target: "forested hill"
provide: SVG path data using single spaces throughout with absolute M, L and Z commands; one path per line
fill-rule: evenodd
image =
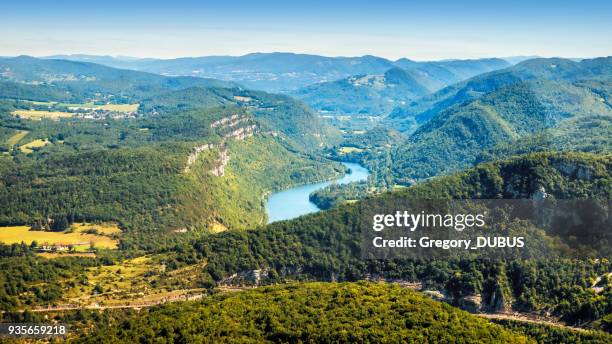
M 428 84 L 427 76 L 414 71 L 394 67 L 380 75 L 359 75 L 332 82 L 320 83 L 302 88 L 291 94 L 307 103 L 314 109 L 327 113 L 343 114 L 384 115 L 395 107 L 430 93 L 432 90 L 427 88 Z
M 526 336 L 508 330 L 445 304 L 433 301 L 408 289 L 393 285 L 366 283 L 307 283 L 269 287 L 237 293 L 216 295 L 201 301 L 164 306 L 135 313 L 128 317 L 121 317 L 74 342 L 79 343 L 122 342 L 147 342 L 163 337 L 170 342 L 194 342 L 321 343 L 402 343 L 530 343 Z
M 237 88 L 215 88 L 191 87 L 184 89 L 160 93 L 142 100 L 140 110 L 145 113 L 163 113 L 170 114 L 192 109 L 211 107 L 223 105 L 234 105 L 245 109 L 254 116 L 260 125 L 262 130 L 276 136 L 277 135 L 284 139 L 298 151 L 310 151 L 317 150 L 324 146 L 336 143 L 340 138 L 340 132 L 323 121 L 303 103 L 288 96 Z
M 609 261 L 588 260 L 585 256 L 606 255 L 609 249 L 610 236 L 609 227 L 593 227 L 593 233 L 582 233 L 580 240 L 576 241 L 575 233 L 549 232 L 542 240 L 552 250 L 547 258 L 522 261 L 518 260 L 444 259 L 420 260 L 401 259 L 385 260 L 364 260 L 360 254 L 360 204 L 356 203 L 287 221 L 272 224 L 254 231 L 242 232 L 230 232 L 208 236 L 194 242 L 192 249 L 177 256 L 178 262 L 206 260 L 203 279 L 213 283 L 269 283 L 288 279 L 355 280 L 366 278 L 398 279 L 423 283 L 425 289 L 441 290 L 453 304 L 462 305 L 466 297 L 476 295 L 483 301 L 475 308 L 482 310 L 518 310 L 532 312 L 550 312 L 570 322 L 591 321 L 611 312 L 610 295 L 612 288 L 608 285 L 602 295 L 590 288 L 593 279 L 608 273 L 610 269 Z M 445 198 L 529 198 L 542 189 L 552 198 L 610 198 L 612 165 L 610 156 L 601 157 L 587 154 L 540 153 L 483 165 L 458 175 L 443 177 L 402 191 L 383 195 L 388 200 Z M 525 226 L 525 223 L 515 223 L 508 226 Z M 254 279 L 255 271 L 262 279 Z M 552 258 L 558 248 L 558 258 Z M 572 256 L 582 258 L 573 261 Z
M 457 90 L 458 85 L 437 93 L 448 96 L 417 116 L 417 123 L 420 117 L 425 121 L 405 142 L 393 151 L 394 161 L 392 168 L 397 178 L 420 179 L 461 170 L 471 166 L 491 156 L 504 157 L 502 150 L 509 154 L 548 150 L 568 150 L 602 152 L 609 152 L 612 147 L 608 139 L 610 130 L 609 123 L 612 114 L 612 82 L 612 58 L 587 60 L 579 63 L 559 59 L 527 61 L 512 68 L 472 79 Z M 456 92 L 448 94 L 451 89 Z
M 419 62 L 406 59 L 400 59 L 395 62 L 396 65 L 407 70 L 412 70 L 422 75 L 427 77 L 427 89 L 436 90 L 455 83 L 462 81 L 480 74 L 508 67 L 511 65 L 506 61 L 498 58 L 482 58 L 484 59 L 460 60 L 452 60 L 430 61 Z
M 336 177 L 342 172 L 340 167 L 298 152 L 280 138 L 263 131 L 253 116 L 238 107 L 196 109 L 146 118 L 98 121 L 85 120 L 37 121 L 17 122 L 4 118 L 6 124 L 19 125 L 19 131 L 10 127 L 0 133 L 2 139 L 21 136 L 20 141 L 44 143 L 29 153 L 18 146 L 11 148 L 10 154 L 1 155 L 0 180 L 0 200 L 4 205 L 0 211 L 0 222 L 4 225 L 32 225 L 48 218 L 57 219 L 66 218 L 70 221 L 116 221 L 128 232 L 123 243 L 141 247 L 154 247 L 158 239 L 183 228 L 205 230 L 215 223 L 227 228 L 243 228 L 263 222 L 265 217 L 262 198 L 266 192 L 291 185 Z
M 554 58 L 537 58 L 524 61 L 511 67 L 477 75 L 467 80 L 451 85 L 421 99 L 405 106 L 399 107 L 392 112 L 391 117 L 396 125 L 409 130 L 414 128 L 412 122 L 423 123 L 453 105 L 465 103 L 479 98 L 486 94 L 501 88 L 527 80 L 551 80 L 571 83 L 586 80 L 593 80 L 609 83 L 612 76 L 612 57 L 602 57 L 604 58 L 587 59 L 577 62 L 568 59 Z

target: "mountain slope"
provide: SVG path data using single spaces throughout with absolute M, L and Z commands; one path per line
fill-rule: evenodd
M 612 106 L 610 102 L 612 91 L 610 84 L 612 59 L 600 59 L 590 63 L 586 61 L 576 63 L 569 60 L 559 64 L 559 73 L 549 71 L 551 61 L 519 64 L 520 73 L 513 69 L 490 75 L 486 78 L 478 77 L 468 82 L 454 95 L 444 99 L 416 117 L 417 121 L 427 119 L 404 143 L 393 150 L 395 177 L 421 179 L 464 169 L 482 160 L 478 156 L 499 145 L 522 146 L 521 142 L 531 142 L 531 149 L 523 148 L 523 152 L 552 149 L 562 146 L 555 143 L 554 138 L 560 135 L 565 135 L 565 150 L 610 151 L 612 146 L 606 138 L 606 119 L 612 117 Z M 568 128 L 583 123 L 591 122 L 590 129 L 570 132 Z M 449 89 L 456 90 L 455 86 L 440 91 L 446 95 Z M 475 92 L 474 84 L 484 86 Z M 577 144 L 573 148 L 571 142 Z
M 558 58 L 546 59 L 541 58 L 524 61 L 509 68 L 494 71 L 480 75 L 454 85 L 449 86 L 406 106 L 396 108 L 391 114 L 392 124 L 408 130 L 414 129 L 414 125 L 410 125 L 411 122 L 424 123 L 442 111 L 455 105 L 468 102 L 477 99 L 482 96 L 503 87 L 524 81 L 533 80 L 550 80 L 566 82 L 577 82 L 586 79 L 610 83 L 611 74 L 612 57 L 583 60 L 579 62 Z
M 400 265 L 371 265 L 363 261 L 360 252 L 360 213 L 368 209 L 360 205 L 368 200 L 291 220 L 271 224 L 256 231 L 241 233 L 227 233 L 198 241 L 194 246 L 207 259 L 208 265 L 205 269 L 219 282 L 234 273 L 253 268 L 269 267 L 286 274 L 313 275 L 320 278 L 357 279 L 368 272 L 382 274 L 387 269 L 400 273 L 412 274 Z M 484 164 L 464 172 L 431 180 L 400 191 L 385 193 L 378 198 L 397 201 L 401 204 L 402 199 L 422 200 L 429 199 L 530 199 L 542 186 L 552 198 L 562 199 L 573 198 L 595 198 L 606 199 L 612 196 L 609 187 L 612 177 L 612 161 L 610 155 L 602 156 L 583 153 L 537 153 Z M 612 233 L 607 228 L 593 228 L 609 240 Z M 246 248 L 240 244 L 243 240 L 249 242 L 257 242 L 267 247 L 255 245 Z M 605 242 L 593 242 L 606 252 L 610 249 Z M 582 239 L 593 240 L 585 232 Z M 291 252 L 287 252 L 285 247 L 295 247 Z
M 401 59 L 395 62 L 397 66 L 417 72 L 422 75 L 422 79 L 427 83 L 429 89 L 434 91 L 446 86 L 462 81 L 480 74 L 508 67 L 510 66 L 507 62 L 501 59 L 493 58 L 485 59 L 465 60 L 448 60 L 424 62 L 416 62 L 405 59 Z
M 502 142 L 482 153 L 476 160 L 477 163 L 496 160 L 511 156 L 543 151 L 576 151 L 598 153 L 606 153 L 610 152 L 610 139 L 612 136 L 612 116 L 600 115 L 573 118 L 562 122 L 554 128 L 550 129 L 509 142 Z
M 234 83 L 212 79 L 188 77 L 180 77 L 170 78 L 154 74 L 122 69 L 118 69 L 92 63 L 65 60 L 41 59 L 26 56 L 21 56 L 12 58 L 0 58 L 0 79 L 33 85 L 53 85 L 65 91 L 84 93 L 85 96 L 89 96 L 101 90 L 118 95 L 128 91 L 128 95 L 136 95 L 140 96 L 164 90 L 175 90 L 192 86 L 215 87 L 236 87 Z
M 11 155 L 0 155 L 0 202 L 5 205 L 0 211 L 0 223 L 4 225 L 34 224 L 48 218 L 55 219 L 66 218 L 70 221 L 115 221 L 126 230 L 122 246 L 152 247 L 160 243 L 160 238 L 172 236 L 172 230 L 187 228 L 201 231 L 217 223 L 229 228 L 247 228 L 264 222 L 265 214 L 262 198 L 265 193 L 287 186 L 337 177 L 342 173 L 341 166 L 313 158 L 294 149 L 289 143 L 262 130 L 255 117 L 236 107 L 184 110 L 180 113 L 161 114 L 150 118 L 99 121 L 73 120 L 69 122 L 27 123 L 14 122 L 26 135 L 21 141 L 43 140 L 49 143 L 27 154 L 15 148 Z M 7 133 L 0 132 L 0 139 L 10 138 L 17 132 L 13 130 Z
M 247 90 L 229 83 L 190 77 L 171 77 L 113 68 L 89 63 L 21 57 L 0 60 L 5 72 L 0 92 L 0 203 L 7 204 L 0 211 L 0 223 L 4 225 L 36 225 L 49 219 L 68 222 L 85 221 L 114 221 L 124 229 L 121 248 L 136 247 L 150 249 L 177 237 L 187 229 L 201 232 L 211 228 L 247 228 L 265 222 L 263 198 L 265 194 L 284 187 L 333 178 L 344 172 L 340 165 L 317 157 L 314 152 L 332 140 L 338 133 L 326 125 L 302 103 L 287 96 Z M 125 105 L 131 107 L 127 112 L 120 109 Z M 212 87 L 218 84 L 232 87 Z
M 246 87 L 274 92 L 292 90 L 312 83 L 335 80 L 351 75 L 373 73 L 381 73 L 393 66 L 391 61 L 373 56 L 351 57 L 327 57 L 315 55 L 286 53 L 254 53 L 241 56 L 224 56 L 190 57 L 164 60 L 158 59 L 127 60 L 103 58 L 87 57 L 101 63 L 123 68 L 128 68 L 166 75 L 183 75 L 207 77 L 238 82 Z M 65 58 L 84 59 L 77 56 L 61 56 Z

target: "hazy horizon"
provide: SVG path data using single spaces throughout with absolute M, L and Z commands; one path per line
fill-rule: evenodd
M 471 60 L 495 58 L 511 60 L 514 59 L 551 58 L 562 58 L 575 60 L 608 57 L 611 55 L 591 56 L 586 57 L 582 56 L 541 56 L 537 55 L 493 56 L 486 56 L 466 58 L 422 59 L 416 59 L 409 56 L 405 56 L 398 58 L 389 58 L 372 54 L 360 55 L 339 55 L 335 56 L 286 51 L 268 51 L 270 52 L 257 51 L 248 53 L 239 55 L 222 54 L 214 55 L 188 56 L 165 57 L 151 56 L 132 56 L 122 55 L 100 54 L 74 53 L 62 53 L 47 55 L 32 55 L 28 54 L 8 55 L 0 55 L 3 57 L 11 57 L 28 56 L 36 58 L 50 58 L 66 56 L 79 57 L 85 58 L 88 57 L 108 57 L 121 60 L 140 59 L 156 59 L 161 60 L 199 58 L 214 57 L 241 57 L 256 54 L 286 54 L 303 55 L 320 56 L 330 58 L 360 58 L 366 56 L 372 56 L 387 59 L 391 61 L 396 61 L 403 58 L 418 62 L 434 62 L 460 60 Z
M 521 56 L 584 58 L 612 55 L 612 4 L 604 1 L 563 2 L 522 0 L 503 5 L 477 0 L 458 3 L 448 0 L 411 4 L 403 1 L 387 0 L 374 3 L 360 0 L 327 2 L 317 0 L 306 3 L 289 3 L 278 1 L 247 2 L 237 1 L 227 4 L 204 1 L 179 0 L 172 3 L 157 1 L 109 1 L 94 3 L 66 0 L 52 2 L 26 0 L 15 3 L 0 4 L 0 10 L 6 14 L 0 24 L 0 56 L 28 55 L 35 56 L 74 54 L 167 58 L 226 55 L 239 56 L 254 52 L 274 52 L 283 51 L 326 56 L 355 56 L 372 55 L 394 60 L 404 57 L 419 61 Z

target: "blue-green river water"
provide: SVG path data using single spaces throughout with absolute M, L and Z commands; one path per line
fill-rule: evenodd
M 343 177 L 335 180 L 311 184 L 304 185 L 281 191 L 272 194 L 268 197 L 266 205 L 266 210 L 268 217 L 268 223 L 295 218 L 305 214 L 316 212 L 320 210 L 314 203 L 310 202 L 309 197 L 310 193 L 334 183 L 341 184 L 346 184 L 352 182 L 365 181 L 370 174 L 368 170 L 359 164 L 342 162 L 346 167 L 350 168 L 351 172 Z

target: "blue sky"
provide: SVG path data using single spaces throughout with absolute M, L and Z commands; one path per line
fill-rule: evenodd
M 525 0 L 507 1 L 371 1 L 231 1 L 131 1 L 127 0 L 85 1 L 39 1 L 21 0 L 0 3 L 0 55 L 8 56 L 24 54 L 37 56 L 72 53 L 101 54 L 167 58 L 185 56 L 224 55 L 240 55 L 252 52 L 280 51 L 338 56 L 376 55 L 394 59 L 404 57 L 420 60 L 528 55 L 575 57 L 612 56 L 612 1 L 551 1 Z

